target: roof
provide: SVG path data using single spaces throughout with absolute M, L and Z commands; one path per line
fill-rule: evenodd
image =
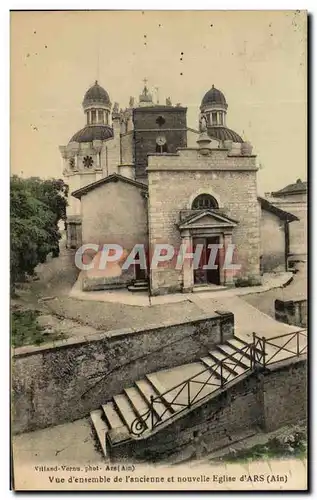
M 287 186 L 278 191 L 274 192 L 271 193 L 273 197 L 276 197 L 288 195 L 299 194 L 306 193 L 307 191 L 307 182 L 300 179 L 298 179 L 295 183 L 287 185 Z
M 181 221 L 178 225 L 179 229 L 184 229 L 195 226 L 200 221 L 206 217 L 210 216 L 210 223 L 205 226 L 212 226 L 219 225 L 228 227 L 232 227 L 238 224 L 238 221 L 219 211 L 219 209 L 203 209 L 201 210 L 191 210 L 189 215 L 186 216 L 183 211 L 180 212 L 180 217 Z
M 282 220 L 290 222 L 299 220 L 299 218 L 293 214 L 289 212 L 285 211 L 278 207 L 274 205 L 266 199 L 261 197 L 258 197 L 258 201 L 260 202 L 261 208 L 261 209 L 272 213 L 278 217 Z
M 242 143 L 244 142 L 242 138 L 234 131 L 226 127 L 216 126 L 208 126 L 207 129 L 208 135 L 219 140 L 231 140 L 234 142 Z
M 147 185 L 137 181 L 128 178 L 119 174 L 114 173 L 110 175 L 99 180 L 89 184 L 77 190 L 72 192 L 71 195 L 78 199 L 85 195 L 89 192 L 105 184 L 112 182 L 118 182 L 118 181 L 130 184 L 135 186 L 145 191 L 149 190 L 148 189 Z
M 111 104 L 109 96 L 106 90 L 98 84 L 98 81 L 96 80 L 94 85 L 88 89 L 86 93 L 85 94 L 83 102 L 83 107 L 89 106 L 95 104 L 104 104 L 110 106 L 111 106 Z
M 110 126 L 104 125 L 88 125 L 83 128 L 73 135 L 69 142 L 91 142 L 94 140 L 105 140 L 113 137 L 113 130 Z
M 206 106 L 212 104 L 219 104 L 224 107 L 227 108 L 227 104 L 226 99 L 224 95 L 220 90 L 216 89 L 213 84 L 211 89 L 205 94 L 202 100 L 201 107 Z

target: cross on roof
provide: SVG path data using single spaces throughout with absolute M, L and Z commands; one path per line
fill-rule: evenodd
M 148 78 L 144 78 L 143 81 L 146 87 L 146 85 L 148 80 L 146 79 Z

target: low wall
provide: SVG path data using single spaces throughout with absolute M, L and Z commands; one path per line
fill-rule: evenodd
M 110 452 L 112 460 L 130 460 L 132 456 L 135 460 L 146 461 L 154 461 L 161 460 L 188 450 L 192 443 L 200 440 L 209 452 L 231 444 L 237 434 L 252 431 L 256 432 L 260 427 L 267 432 L 288 424 L 293 424 L 306 419 L 307 382 L 306 377 L 306 359 L 290 364 L 269 370 L 264 373 L 255 372 L 227 389 L 217 397 L 212 399 L 194 410 L 190 411 L 178 420 L 149 438 L 145 440 L 135 440 L 112 447 Z
M 234 318 L 232 313 L 218 312 L 211 316 L 203 316 L 198 319 L 174 324 L 155 325 L 150 328 L 117 330 L 78 339 L 69 339 L 38 347 L 28 346 L 15 349 L 12 364 L 12 429 L 14 433 L 25 432 L 81 418 L 100 406 L 144 375 L 161 369 L 168 368 L 192 361 L 207 354 L 212 347 L 232 337 L 234 332 Z
M 296 424 L 306 416 L 307 394 L 307 384 L 306 361 L 302 361 L 271 372 L 263 380 L 263 391 L 264 427 L 267 432 L 272 431 L 287 424 Z
M 296 299 L 284 301 L 277 299 L 275 301 L 275 319 L 282 322 L 293 325 L 298 326 L 305 328 L 307 327 L 307 299 Z

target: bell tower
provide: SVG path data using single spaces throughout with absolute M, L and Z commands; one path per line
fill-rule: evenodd
M 186 118 L 187 108 L 180 105 L 173 106 L 170 97 L 167 98 L 165 104 L 154 103 L 152 95 L 147 86 L 147 81 L 145 78 L 143 90 L 139 97 L 139 101 L 138 106 L 133 109 L 134 147 L 134 154 L 136 178 L 145 183 L 147 179 L 146 169 L 147 167 L 147 154 L 165 154 L 176 153 L 177 148 L 183 148 L 187 146 L 187 120 Z

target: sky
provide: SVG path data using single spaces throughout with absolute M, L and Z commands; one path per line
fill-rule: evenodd
M 279 189 L 299 178 L 306 179 L 307 133 L 306 56 L 306 13 L 297 11 L 56 11 L 11 12 L 11 173 L 27 176 L 62 177 L 62 162 L 58 146 L 67 144 L 72 135 L 86 124 L 81 102 L 85 92 L 97 80 L 108 91 L 112 103 L 117 102 L 123 108 L 128 105 L 130 96 L 134 96 L 137 102 L 146 76 L 150 89 L 155 93 L 157 87 L 160 103 L 165 104 L 165 97 L 170 97 L 173 104 L 180 103 L 188 108 L 187 123 L 189 127 L 198 128 L 199 107 L 204 94 L 214 85 L 223 92 L 228 103 L 227 125 L 252 143 L 259 167 L 258 178 L 258 194 Z

